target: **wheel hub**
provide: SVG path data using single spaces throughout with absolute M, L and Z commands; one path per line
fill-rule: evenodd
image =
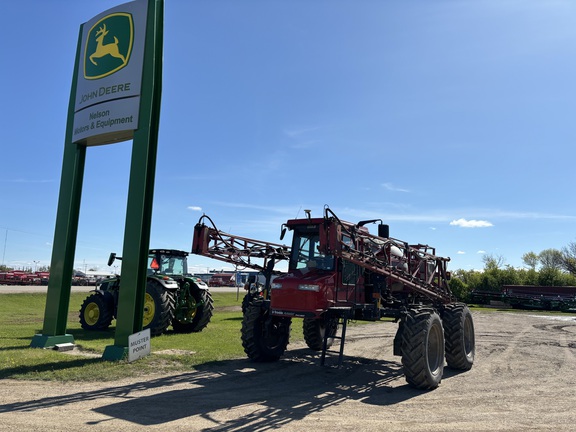
M 95 325 L 97 323 L 100 316 L 100 309 L 96 303 L 90 303 L 86 308 L 84 315 L 85 320 L 87 324 L 91 325 Z
M 143 316 L 143 326 L 145 327 L 149 325 L 152 321 L 154 317 L 155 313 L 155 304 L 153 299 L 151 295 L 147 293 L 146 292 L 145 298 Z

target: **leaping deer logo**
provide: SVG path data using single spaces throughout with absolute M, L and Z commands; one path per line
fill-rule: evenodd
M 85 46 L 83 58 L 84 78 L 90 80 L 100 79 L 108 76 L 120 70 L 129 65 L 134 41 L 134 24 L 132 14 L 122 12 L 118 12 L 106 16 L 92 25 L 85 38 Z
M 108 55 L 122 60 L 123 64 L 126 64 L 126 60 L 124 56 L 119 52 L 118 45 L 118 40 L 116 36 L 114 36 L 114 43 L 110 43 L 106 44 L 103 43 L 104 38 L 109 32 L 106 28 L 106 24 L 103 24 L 103 26 L 99 28 L 95 35 L 95 38 L 97 42 L 96 51 L 89 56 L 90 61 L 95 65 L 98 63 L 93 59 L 98 59 Z

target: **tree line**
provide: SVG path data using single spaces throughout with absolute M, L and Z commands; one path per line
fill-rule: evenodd
M 576 286 L 576 242 L 572 242 L 562 249 L 546 249 L 537 254 L 533 252 L 527 252 L 522 257 L 522 262 L 526 268 L 515 268 L 506 264 L 503 256 L 487 255 L 483 257 L 484 270 L 465 270 L 459 269 L 452 272 L 452 277 L 449 283 L 452 291 L 461 301 L 470 301 L 470 293 L 474 290 L 493 292 L 501 292 L 502 286 L 507 285 L 565 286 Z

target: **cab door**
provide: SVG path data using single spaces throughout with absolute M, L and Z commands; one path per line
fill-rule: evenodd
M 341 259 L 338 266 L 339 272 L 340 273 L 338 278 L 339 282 L 337 290 L 337 302 L 345 302 L 350 304 L 364 303 L 364 296 L 363 269 L 358 265 L 346 260 Z

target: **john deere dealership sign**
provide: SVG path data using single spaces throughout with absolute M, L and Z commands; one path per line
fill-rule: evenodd
M 43 332 L 34 336 L 30 347 L 45 348 L 74 342 L 73 335 L 66 333 L 83 183 L 85 163 L 89 146 L 133 139 L 123 252 L 122 287 L 119 297 L 114 345 L 107 346 L 103 355 L 104 359 L 116 361 L 128 357 L 132 360 L 150 352 L 149 333 L 136 334 L 135 339 L 130 340 L 130 336 L 142 329 L 147 275 L 146 257 L 148 253 L 151 222 L 161 99 L 164 0 L 138 0 L 115 7 L 102 13 L 80 26 L 67 118 L 61 181 L 52 255 L 50 280 L 48 285 Z
M 133 138 L 133 131 L 138 128 L 138 121 L 144 53 L 147 7 L 146 1 L 138 0 L 106 11 L 87 22 L 82 26 L 79 50 L 79 59 L 75 99 L 73 133 L 72 142 L 94 145 L 107 144 Z

